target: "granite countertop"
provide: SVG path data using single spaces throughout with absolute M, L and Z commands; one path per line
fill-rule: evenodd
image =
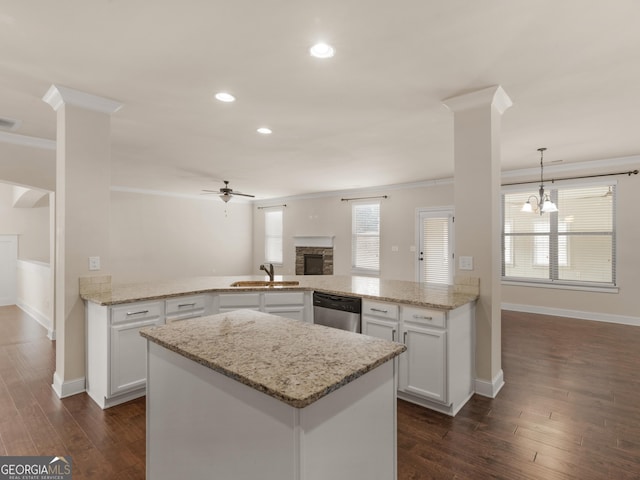
M 296 408 L 303 408 L 399 355 L 407 349 L 404 345 L 346 331 L 325 327 L 249 310 L 240 310 L 226 313 L 142 329 L 140 334 L 149 340 L 226 376 L 280 400 Z
M 96 290 L 86 288 L 103 284 L 92 283 L 92 277 L 81 278 L 81 297 L 85 300 L 102 305 L 112 305 L 147 300 L 162 299 L 175 296 L 213 292 L 284 291 L 319 291 L 343 295 L 352 295 L 368 299 L 450 310 L 474 301 L 478 298 L 477 278 L 464 278 L 454 286 L 447 286 L 395 280 L 385 280 L 371 277 L 320 275 L 315 276 L 305 275 L 276 276 L 276 281 L 297 281 L 300 285 L 275 287 L 231 287 L 232 283 L 237 281 L 266 280 L 264 276 L 193 277 L 163 282 L 111 285 L 110 280 L 106 288 Z M 82 286 L 83 280 L 85 285 L 84 291 Z

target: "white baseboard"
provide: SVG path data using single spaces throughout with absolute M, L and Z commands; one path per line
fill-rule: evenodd
M 501 308 L 504 310 L 529 313 L 557 316 L 610 323 L 629 325 L 636 326 L 640 326 L 640 317 L 636 317 L 620 315 L 564 309 L 540 306 L 524 305 L 520 304 L 502 303 Z
M 475 379 L 475 393 L 479 394 L 479 395 L 491 398 L 495 398 L 498 393 L 504 385 L 504 379 L 502 370 L 501 369 L 495 377 L 494 377 L 492 381 L 488 381 L 480 379 Z
M 63 382 L 55 371 L 53 378 L 53 382 L 52 387 L 55 392 L 59 398 L 63 398 L 71 396 L 80 393 L 85 392 L 85 387 L 86 383 L 84 377 L 64 382 Z
M 21 299 L 17 299 L 16 304 L 18 307 L 34 319 L 45 328 L 47 329 L 47 337 L 51 340 L 55 340 L 55 331 L 52 327 L 52 321 L 48 317 L 38 310 L 25 303 Z

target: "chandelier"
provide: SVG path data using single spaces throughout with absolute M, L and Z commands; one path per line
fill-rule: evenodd
M 539 198 L 532 194 L 526 201 L 521 210 L 523 212 L 536 212 L 540 214 L 558 212 L 556 205 L 551 200 L 548 194 L 545 194 L 545 191 L 543 181 L 543 153 L 547 149 L 543 147 L 537 149 L 540 153 L 541 157 L 540 162 L 540 168 L 541 170 L 540 179 Z

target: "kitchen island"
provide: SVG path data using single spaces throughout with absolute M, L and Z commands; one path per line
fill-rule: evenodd
M 147 339 L 147 477 L 156 480 L 181 478 L 206 479 L 316 480 L 337 479 L 387 480 L 396 478 L 396 363 L 392 360 L 406 349 L 405 345 L 249 310 L 239 310 L 141 330 L 141 335 Z

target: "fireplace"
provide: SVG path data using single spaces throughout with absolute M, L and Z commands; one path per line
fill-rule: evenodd
M 325 236 L 312 237 L 308 236 L 298 236 L 294 237 L 295 253 L 296 262 L 295 263 L 295 271 L 296 275 L 333 275 L 333 237 Z
M 324 269 L 323 267 L 324 263 L 323 254 L 304 254 L 303 256 L 304 262 L 303 260 L 304 265 L 303 272 L 304 275 L 324 275 Z

